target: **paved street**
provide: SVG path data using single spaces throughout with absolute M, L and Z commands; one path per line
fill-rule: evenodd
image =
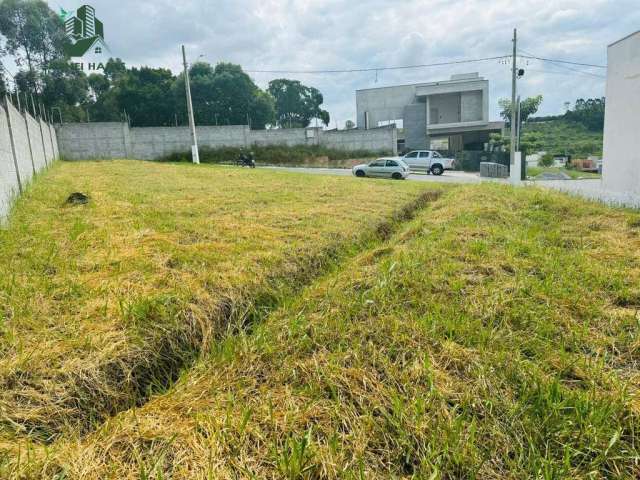
M 600 201 L 612 205 L 623 205 L 640 208 L 640 198 L 606 191 L 602 187 L 601 179 L 589 179 L 587 180 L 550 180 L 546 181 L 526 182 L 523 185 L 544 187 L 579 196 L 587 199 Z M 413 181 L 448 183 L 479 183 L 489 181 L 504 183 L 508 183 L 508 179 L 481 179 L 478 174 L 458 171 L 447 171 L 444 175 L 439 177 L 431 175 L 419 174 L 413 174 L 406 180 Z M 352 176 L 351 169 L 331 168 L 274 167 L 262 167 L 277 170 L 323 175 Z
M 444 175 L 440 176 L 436 176 L 423 174 L 413 174 L 406 180 L 413 181 L 452 183 L 479 183 L 486 180 L 481 179 L 478 174 L 456 171 L 446 171 Z M 262 167 L 272 169 L 304 173 L 325 175 L 352 176 L 351 169 L 333 168 L 315 168 L 293 167 Z

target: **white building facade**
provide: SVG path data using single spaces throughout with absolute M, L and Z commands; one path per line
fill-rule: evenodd
M 604 140 L 603 181 L 603 188 L 607 191 L 614 192 L 626 204 L 640 204 L 640 30 L 608 46 L 608 62 Z

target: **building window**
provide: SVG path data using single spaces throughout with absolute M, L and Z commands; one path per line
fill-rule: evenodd
M 95 50 L 95 54 L 102 54 L 102 48 L 100 47 L 96 47 Z

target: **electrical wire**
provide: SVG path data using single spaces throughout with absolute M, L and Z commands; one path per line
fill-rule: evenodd
M 563 64 L 557 63 L 552 64 L 559 68 L 575 73 L 596 78 L 602 79 L 606 79 L 606 76 L 600 75 L 590 72 L 573 68 Z M 533 58 L 538 59 L 539 57 L 532 53 L 522 49 L 518 50 L 526 55 L 519 55 L 523 58 Z M 565 74 L 565 72 L 549 71 L 544 71 L 544 73 L 550 73 Z
M 563 75 L 568 76 L 579 75 L 592 78 L 606 79 L 606 77 L 593 74 L 590 75 L 586 72 L 575 72 L 573 73 L 566 71 L 540 70 L 527 68 L 527 71 L 530 72 L 549 74 Z
M 537 56 L 528 54 L 526 55 L 521 55 L 522 58 L 533 59 L 546 62 L 557 64 L 563 64 L 588 67 L 593 68 L 607 69 L 607 65 L 600 65 L 585 63 L 569 61 L 556 59 L 551 59 Z
M 250 73 L 288 74 L 330 74 L 351 73 L 374 72 L 394 70 L 399 70 L 416 69 L 434 67 L 453 65 L 499 60 L 509 58 L 511 55 L 503 55 L 501 56 L 488 57 L 482 58 L 433 63 L 427 64 L 408 65 L 379 67 L 373 67 L 345 69 L 311 70 L 270 70 L 250 69 L 244 71 Z

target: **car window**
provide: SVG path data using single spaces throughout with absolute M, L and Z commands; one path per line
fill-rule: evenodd
M 385 166 L 385 162 L 383 161 L 374 161 L 369 164 L 370 167 L 383 167 Z
M 429 156 L 429 152 L 421 152 L 420 154 L 420 158 L 428 158 Z
M 386 166 L 389 167 L 397 167 L 399 166 L 398 162 L 390 160 L 386 162 Z
M 417 158 L 419 152 L 412 152 L 408 154 L 407 154 L 405 158 Z

